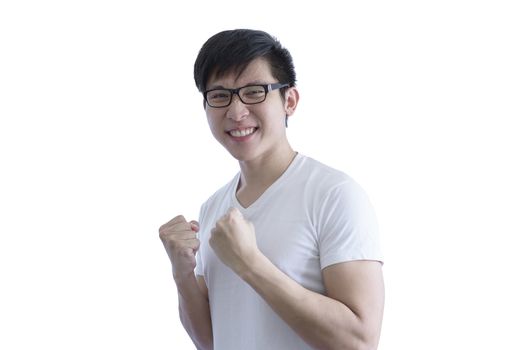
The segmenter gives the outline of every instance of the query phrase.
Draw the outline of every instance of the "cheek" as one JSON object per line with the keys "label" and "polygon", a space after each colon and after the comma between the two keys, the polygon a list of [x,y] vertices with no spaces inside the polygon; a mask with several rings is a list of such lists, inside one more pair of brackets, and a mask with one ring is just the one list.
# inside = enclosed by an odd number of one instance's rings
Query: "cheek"
{"label": "cheek", "polygon": [[222,118],[221,116],[212,113],[208,113],[210,114],[207,114],[207,121],[211,131],[214,134],[219,133],[220,128],[222,128],[221,122]]}
{"label": "cheek", "polygon": [[210,130],[213,132],[215,128],[215,123],[212,118],[207,117],[207,120]]}
{"label": "cheek", "polygon": [[272,133],[280,133],[285,130],[285,120],[286,112],[278,109],[274,109],[267,111],[265,124],[274,132]]}

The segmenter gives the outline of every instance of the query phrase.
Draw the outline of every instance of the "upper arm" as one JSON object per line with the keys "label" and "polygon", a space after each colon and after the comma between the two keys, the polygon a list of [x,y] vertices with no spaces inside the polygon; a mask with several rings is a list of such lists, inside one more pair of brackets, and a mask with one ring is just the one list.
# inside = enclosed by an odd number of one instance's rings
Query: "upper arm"
{"label": "upper arm", "polygon": [[384,306],[384,284],[381,263],[377,261],[365,260],[357,260],[330,265],[322,270],[323,279],[328,297],[339,301],[349,308],[361,321],[364,326],[366,335],[378,341],[380,332]]}

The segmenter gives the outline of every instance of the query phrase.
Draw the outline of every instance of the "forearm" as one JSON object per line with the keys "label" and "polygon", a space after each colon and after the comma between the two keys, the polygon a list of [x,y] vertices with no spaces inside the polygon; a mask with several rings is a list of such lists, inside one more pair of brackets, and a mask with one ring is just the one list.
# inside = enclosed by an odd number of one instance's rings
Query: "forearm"
{"label": "forearm", "polygon": [[205,295],[201,291],[199,287],[194,272],[191,275],[180,279],[175,278],[179,300],[179,308],[180,320],[194,343],[198,349],[212,349],[212,329],[209,302]]}
{"label": "forearm", "polygon": [[320,349],[371,349],[377,347],[377,340],[367,338],[366,323],[347,306],[339,301],[306,289],[286,275],[275,266],[264,256],[260,255],[258,261],[240,275],[303,340],[315,348]]}

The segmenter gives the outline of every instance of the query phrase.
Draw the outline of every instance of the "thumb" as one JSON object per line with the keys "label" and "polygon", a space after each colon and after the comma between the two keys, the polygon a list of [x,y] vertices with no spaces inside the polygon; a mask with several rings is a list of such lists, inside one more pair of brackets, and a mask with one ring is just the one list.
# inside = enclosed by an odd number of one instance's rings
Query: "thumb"
{"label": "thumb", "polygon": [[191,229],[196,232],[200,231],[199,230],[199,223],[197,221],[193,220],[189,222],[191,226]]}

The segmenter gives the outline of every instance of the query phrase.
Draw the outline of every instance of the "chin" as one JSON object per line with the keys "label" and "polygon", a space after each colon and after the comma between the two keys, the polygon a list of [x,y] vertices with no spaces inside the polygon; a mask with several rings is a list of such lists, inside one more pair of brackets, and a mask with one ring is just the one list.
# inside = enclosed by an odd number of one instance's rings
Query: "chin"
{"label": "chin", "polygon": [[231,156],[240,162],[241,161],[249,161],[257,157],[258,156],[254,153],[256,152],[249,151],[237,150],[233,150],[227,149]]}
{"label": "chin", "polygon": [[230,152],[231,156],[240,162],[241,161],[248,161],[252,159],[254,157],[250,157],[247,153],[237,152]]}

